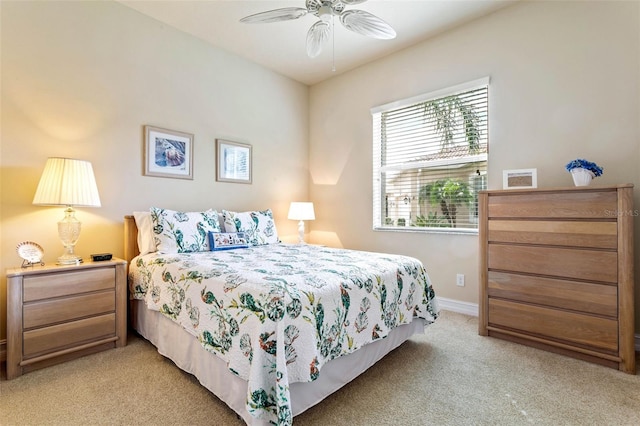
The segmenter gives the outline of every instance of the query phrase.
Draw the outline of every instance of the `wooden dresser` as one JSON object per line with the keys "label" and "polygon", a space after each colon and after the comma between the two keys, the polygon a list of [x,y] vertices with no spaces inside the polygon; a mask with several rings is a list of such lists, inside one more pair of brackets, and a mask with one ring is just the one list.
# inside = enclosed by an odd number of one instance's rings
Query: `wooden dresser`
{"label": "wooden dresser", "polygon": [[117,258],[109,261],[91,262],[67,266],[51,265],[7,270],[7,378],[12,379],[26,372],[103,350],[126,345],[127,331],[126,261]]}
{"label": "wooden dresser", "polygon": [[500,338],[593,362],[635,374],[634,331],[633,221],[637,212],[633,207],[633,185],[616,186],[484,191],[480,193],[480,286],[479,333]]}

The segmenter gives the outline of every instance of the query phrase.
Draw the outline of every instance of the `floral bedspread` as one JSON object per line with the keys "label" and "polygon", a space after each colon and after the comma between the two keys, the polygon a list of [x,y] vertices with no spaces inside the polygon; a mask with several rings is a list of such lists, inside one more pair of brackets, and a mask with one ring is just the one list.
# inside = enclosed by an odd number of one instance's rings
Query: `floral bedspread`
{"label": "floral bedspread", "polygon": [[292,424],[289,383],[312,381],[319,377],[323,365],[332,359],[350,353],[371,342],[383,338],[396,326],[411,322],[414,317],[425,318],[429,324],[438,317],[435,295],[426,271],[418,260],[404,256],[328,248],[310,245],[272,244],[219,252],[203,252],[179,254],[149,254],[137,257],[131,264],[129,281],[132,297],[146,301],[147,308],[159,311],[179,324],[196,337],[206,349],[225,360],[230,371],[248,381],[247,409],[252,416],[280,425]]}

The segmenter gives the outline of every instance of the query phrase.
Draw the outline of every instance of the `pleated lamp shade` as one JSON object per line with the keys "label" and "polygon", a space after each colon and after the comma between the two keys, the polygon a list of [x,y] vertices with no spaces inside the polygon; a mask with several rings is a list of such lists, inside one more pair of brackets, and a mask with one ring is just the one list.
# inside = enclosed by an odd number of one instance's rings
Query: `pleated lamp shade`
{"label": "pleated lamp shade", "polygon": [[101,203],[91,163],[87,161],[65,158],[48,158],[33,200],[33,205],[59,205],[93,207],[100,207]]}

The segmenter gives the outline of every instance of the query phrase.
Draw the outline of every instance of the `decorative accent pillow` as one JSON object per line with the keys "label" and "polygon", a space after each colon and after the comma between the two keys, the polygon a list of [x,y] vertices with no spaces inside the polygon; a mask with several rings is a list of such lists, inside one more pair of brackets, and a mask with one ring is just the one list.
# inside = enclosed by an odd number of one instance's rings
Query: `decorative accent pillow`
{"label": "decorative accent pillow", "polygon": [[149,211],[144,211],[140,212],[132,212],[138,229],[137,242],[140,255],[151,253],[157,251],[154,237],[153,226],[151,219],[151,215]]}
{"label": "decorative accent pillow", "polygon": [[214,210],[209,210],[202,212],[182,212],[153,207],[150,210],[153,229],[157,250],[163,253],[183,253],[205,251],[209,251],[208,236],[208,232],[221,232],[218,220],[218,212]]}
{"label": "decorative accent pillow", "polygon": [[212,251],[235,249],[236,248],[245,248],[250,247],[244,233],[241,232],[235,233],[209,232],[209,246]]}
{"label": "decorative accent pillow", "polygon": [[226,232],[243,232],[245,235],[250,245],[262,245],[280,242],[277,232],[271,209],[261,211],[237,212],[223,210],[224,225]]}

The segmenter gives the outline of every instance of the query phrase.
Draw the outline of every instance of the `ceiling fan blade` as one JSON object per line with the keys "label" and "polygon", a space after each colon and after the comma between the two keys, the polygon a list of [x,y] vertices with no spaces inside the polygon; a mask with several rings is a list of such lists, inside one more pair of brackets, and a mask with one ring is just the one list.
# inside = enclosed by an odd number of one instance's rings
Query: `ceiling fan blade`
{"label": "ceiling fan blade", "polygon": [[396,32],[391,26],[381,19],[363,10],[349,10],[340,14],[340,21],[346,28],[359,34],[380,39],[392,39],[396,37]]}
{"label": "ceiling fan blade", "polygon": [[318,21],[311,27],[307,35],[307,53],[309,57],[314,58],[320,54],[322,50],[322,45],[326,42],[330,35],[331,29],[329,23],[324,21]]}
{"label": "ceiling fan blade", "polygon": [[306,8],[290,7],[288,8],[281,8],[255,14],[247,16],[241,19],[240,22],[247,23],[268,23],[297,19],[309,13]]}
{"label": "ceiling fan blade", "polygon": [[368,0],[337,0],[346,5],[353,5],[363,3]]}

